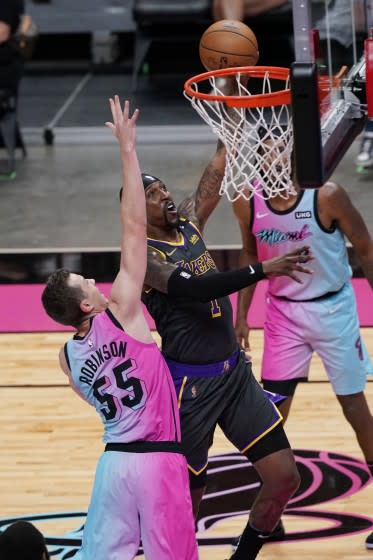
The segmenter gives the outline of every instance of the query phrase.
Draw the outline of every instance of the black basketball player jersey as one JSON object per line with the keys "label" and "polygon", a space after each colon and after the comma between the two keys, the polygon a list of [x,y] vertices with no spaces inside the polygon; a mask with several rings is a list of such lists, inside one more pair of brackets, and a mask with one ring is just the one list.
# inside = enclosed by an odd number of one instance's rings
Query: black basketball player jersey
{"label": "black basketball player jersey", "polygon": [[[233,323],[231,302],[228,297],[221,298],[204,303],[178,298],[173,298],[154,289],[143,292],[143,301],[154,320],[158,331],[162,339],[162,351],[165,357],[180,362],[192,364],[205,364],[224,360],[237,349],[237,343]],[[156,250],[166,260],[182,267],[194,275],[214,274],[218,271],[197,227],[185,218],[181,218],[179,227],[180,237],[180,242],[167,242],[148,238],[148,245]]]}

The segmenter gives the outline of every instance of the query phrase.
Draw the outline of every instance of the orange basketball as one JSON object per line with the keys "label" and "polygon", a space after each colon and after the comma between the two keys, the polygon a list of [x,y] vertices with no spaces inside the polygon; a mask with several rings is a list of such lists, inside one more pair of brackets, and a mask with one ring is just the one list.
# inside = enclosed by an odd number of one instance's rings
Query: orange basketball
{"label": "orange basketball", "polygon": [[211,25],[203,34],[200,40],[199,49],[199,53],[202,64],[208,70],[214,70],[223,68],[245,66],[253,66],[258,62],[259,54],[257,40],[252,30],[242,22],[233,20],[221,20]]}

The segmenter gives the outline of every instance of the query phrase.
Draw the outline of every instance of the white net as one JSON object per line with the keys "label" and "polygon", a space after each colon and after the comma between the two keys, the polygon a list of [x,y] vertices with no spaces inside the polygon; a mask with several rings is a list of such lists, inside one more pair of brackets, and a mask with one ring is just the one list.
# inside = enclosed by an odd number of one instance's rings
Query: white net
{"label": "white net", "polygon": [[[285,198],[296,193],[291,179],[293,140],[290,112],[288,105],[246,107],[228,106],[225,102],[201,98],[193,94],[200,91],[200,83],[192,80],[191,87],[193,93],[185,92],[193,107],[224,144],[226,148],[226,162],[225,173],[220,190],[231,202],[242,196],[248,201],[254,193],[266,199],[279,195]],[[225,86],[220,84],[223,80],[218,76],[210,76],[209,81],[212,96],[226,95]],[[249,91],[242,81],[246,81],[239,72],[230,77],[237,81],[235,95],[244,96],[257,95]],[[265,72],[260,84],[262,94],[272,93],[270,72]],[[252,87],[254,79],[250,78],[248,84]],[[284,90],[290,86],[285,81]]]}

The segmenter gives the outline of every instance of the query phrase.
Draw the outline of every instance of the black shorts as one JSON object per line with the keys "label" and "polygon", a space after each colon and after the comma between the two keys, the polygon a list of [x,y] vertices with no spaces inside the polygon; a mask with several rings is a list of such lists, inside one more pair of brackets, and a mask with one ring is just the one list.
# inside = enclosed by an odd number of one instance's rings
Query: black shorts
{"label": "black shorts", "polygon": [[[178,395],[180,413],[182,441],[189,469],[193,475],[198,477],[206,472],[208,460],[208,451],[213,442],[215,427],[219,425],[226,437],[237,449],[251,460],[250,455],[251,449],[253,453],[253,462],[273,452],[270,445],[266,446],[260,458],[254,452],[255,444],[259,442],[281,422],[281,417],[277,409],[268,399],[253,374],[251,368],[251,363],[246,361],[245,354],[241,352],[237,364],[232,371],[213,377],[188,377],[188,371]],[[192,486],[198,486],[203,485],[197,483]]]}

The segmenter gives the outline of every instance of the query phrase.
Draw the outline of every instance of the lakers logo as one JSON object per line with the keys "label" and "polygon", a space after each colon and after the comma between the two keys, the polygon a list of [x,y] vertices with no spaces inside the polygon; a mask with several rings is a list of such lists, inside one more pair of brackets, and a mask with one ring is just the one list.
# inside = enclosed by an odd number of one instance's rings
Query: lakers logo
{"label": "lakers logo", "polygon": [[222,373],[226,373],[228,372],[230,368],[229,362],[230,361],[226,360],[224,362]]}
{"label": "lakers logo", "polygon": [[194,245],[198,242],[199,238],[198,235],[194,234],[190,237],[189,241]]}

